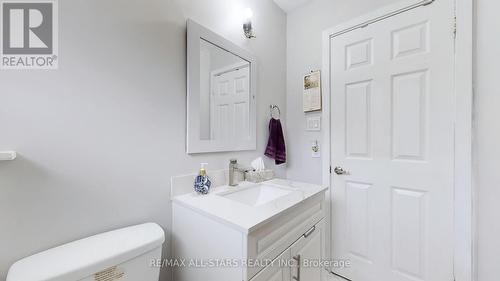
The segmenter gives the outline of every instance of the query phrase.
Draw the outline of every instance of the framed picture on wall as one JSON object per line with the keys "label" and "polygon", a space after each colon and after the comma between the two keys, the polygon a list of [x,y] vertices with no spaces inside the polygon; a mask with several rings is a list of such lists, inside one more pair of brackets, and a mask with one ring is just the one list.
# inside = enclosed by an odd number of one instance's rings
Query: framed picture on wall
{"label": "framed picture on wall", "polygon": [[306,74],[303,79],[303,111],[306,112],[317,111],[322,109],[321,85],[321,76],[320,71],[313,71],[313,72]]}

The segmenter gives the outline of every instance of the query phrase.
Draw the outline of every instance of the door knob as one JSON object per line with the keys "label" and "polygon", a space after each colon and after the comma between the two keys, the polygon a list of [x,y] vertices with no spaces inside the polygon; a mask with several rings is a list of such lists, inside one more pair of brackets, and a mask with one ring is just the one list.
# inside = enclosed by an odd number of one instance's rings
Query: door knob
{"label": "door knob", "polygon": [[338,175],[346,175],[349,173],[341,167],[338,166],[334,168],[334,172]]}

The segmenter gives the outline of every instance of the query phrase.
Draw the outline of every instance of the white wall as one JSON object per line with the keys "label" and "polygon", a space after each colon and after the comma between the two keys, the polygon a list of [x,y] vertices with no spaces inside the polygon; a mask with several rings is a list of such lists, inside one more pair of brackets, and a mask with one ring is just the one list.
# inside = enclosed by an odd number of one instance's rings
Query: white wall
{"label": "white wall", "polygon": [[287,178],[320,184],[322,179],[321,164],[321,158],[311,158],[311,145],[314,140],[318,140],[322,146],[321,132],[306,132],[306,116],[318,115],[321,113],[310,113],[304,114],[302,108],[302,76],[312,70],[322,69],[322,31],[348,20],[397,1],[396,0],[313,0],[288,14],[287,21],[287,119],[287,140],[289,160],[287,164]]}
{"label": "white wall", "polygon": [[[266,143],[269,103],[278,104],[285,110],[285,67],[286,21],[285,14],[270,0],[150,0],[146,1],[132,0],[74,0],[60,2],[60,53],[59,71],[0,71],[0,149],[16,149],[20,155],[16,161],[0,164],[0,280],[4,280],[9,266],[18,259],[69,241],[116,228],[150,221],[159,223],[168,231],[171,221],[171,205],[169,201],[170,176],[198,171],[198,162],[208,162],[210,170],[227,167],[229,157],[236,157],[244,163],[262,154]],[[188,16],[254,53],[258,60],[258,151],[191,156],[185,154],[186,75],[185,52],[185,22]],[[241,27],[234,13],[234,9],[248,7],[254,9],[257,38],[250,41],[243,37]],[[162,280],[168,280],[167,274],[163,271]],[[282,168],[278,174],[285,175]]]}
{"label": "white wall", "polygon": [[476,47],[476,70],[475,121],[476,125],[475,148],[476,175],[477,199],[478,271],[478,281],[499,281],[500,249],[500,166],[499,162],[500,156],[500,128],[499,124],[500,114],[500,90],[498,83],[500,76],[500,39],[499,35],[500,19],[499,15],[500,5],[499,1],[483,0],[475,1],[477,6]]}

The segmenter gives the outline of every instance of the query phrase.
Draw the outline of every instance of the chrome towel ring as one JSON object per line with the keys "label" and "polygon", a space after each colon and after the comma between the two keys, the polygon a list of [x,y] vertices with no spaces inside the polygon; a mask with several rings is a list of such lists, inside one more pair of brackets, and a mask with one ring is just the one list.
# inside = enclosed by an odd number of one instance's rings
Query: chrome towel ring
{"label": "chrome towel ring", "polygon": [[[271,106],[270,104],[270,114],[271,118],[278,119],[280,119],[281,111],[280,113],[280,108],[276,105],[272,104]],[[277,116],[276,118],[276,114],[277,112]]]}

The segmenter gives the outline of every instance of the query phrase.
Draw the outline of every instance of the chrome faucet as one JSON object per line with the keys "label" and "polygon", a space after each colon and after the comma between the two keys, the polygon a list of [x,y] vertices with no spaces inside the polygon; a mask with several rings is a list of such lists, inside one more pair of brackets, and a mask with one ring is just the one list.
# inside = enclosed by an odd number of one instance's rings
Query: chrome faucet
{"label": "chrome faucet", "polygon": [[230,159],[229,168],[229,186],[236,186],[239,184],[235,179],[235,172],[242,172],[244,176],[243,176],[245,180],[245,172],[253,170],[253,169],[245,167],[242,166],[237,163],[237,159]]}

